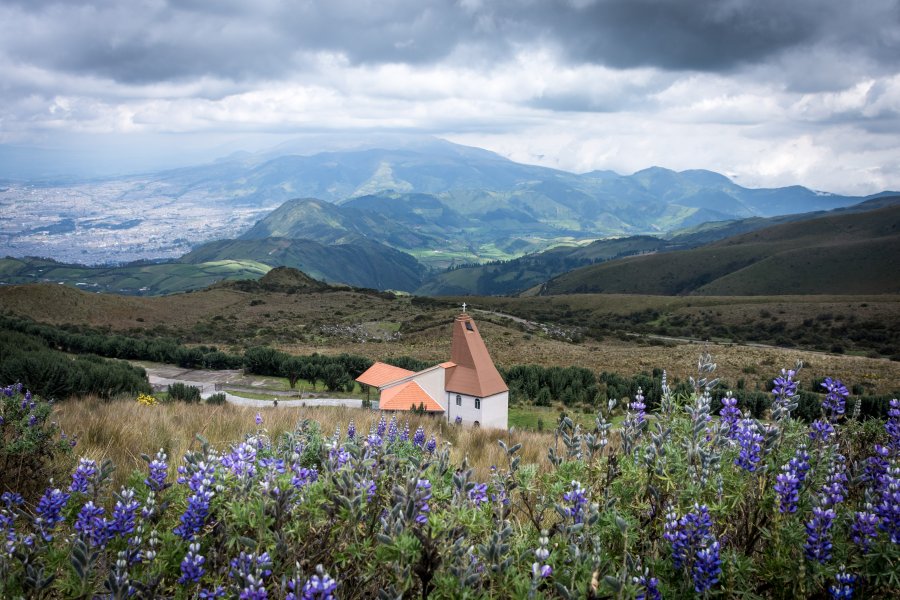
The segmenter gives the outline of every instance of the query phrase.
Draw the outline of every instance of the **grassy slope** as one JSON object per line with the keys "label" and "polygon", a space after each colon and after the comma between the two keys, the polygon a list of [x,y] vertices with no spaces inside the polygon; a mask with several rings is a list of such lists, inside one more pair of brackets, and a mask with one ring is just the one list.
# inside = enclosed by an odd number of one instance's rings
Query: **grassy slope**
{"label": "grassy slope", "polygon": [[234,259],[252,260],[272,266],[289,266],[300,270],[318,279],[360,287],[411,291],[420,285],[423,267],[409,255],[381,244],[365,240],[358,240],[347,244],[327,245],[310,240],[279,238],[222,240],[203,245],[179,259],[186,263],[197,263],[211,260]]}
{"label": "grassy slope", "polygon": [[544,294],[560,294],[593,292],[655,294],[745,294],[897,293],[900,289],[896,274],[900,266],[898,248],[900,237],[900,207],[890,207],[864,213],[845,215],[832,215],[804,222],[785,224],[733,237],[704,247],[672,253],[633,257],[575,270],[548,282]]}
{"label": "grassy slope", "polygon": [[217,260],[195,264],[172,263],[135,265],[120,267],[92,267],[80,265],[69,265],[38,259],[8,259],[0,259],[0,275],[5,283],[11,284],[37,282],[64,283],[92,291],[130,294],[161,295],[203,288],[222,280],[251,279],[259,278],[271,268],[267,265],[251,260]]}
{"label": "grassy slope", "polygon": [[[233,287],[218,287],[193,293],[154,298],[90,294],[59,285],[0,286],[0,309],[46,322],[86,324],[118,331],[138,330],[176,335],[189,342],[214,344],[237,351],[250,345],[269,344],[297,354],[350,352],[378,360],[407,355],[434,363],[447,359],[453,318],[460,311],[455,298],[433,302],[346,290],[301,294],[242,291]],[[766,325],[811,329],[803,324],[809,319],[840,337],[845,326],[851,329],[861,323],[887,324],[894,332],[900,319],[900,296],[674,297],[584,294],[571,296],[520,298],[465,298],[495,361],[501,367],[530,363],[544,365],[575,366],[630,375],[658,367],[668,369],[672,378],[692,375],[701,346],[681,343],[665,346],[647,346],[633,338],[619,339],[612,329],[606,340],[574,343],[543,334],[539,327],[526,326],[482,310],[512,313],[536,321],[561,323],[566,327],[583,327],[610,323],[627,331],[662,324],[682,323],[672,331],[691,337],[704,336],[709,323],[728,328],[740,323],[760,330]],[[864,384],[871,392],[887,393],[900,387],[900,362],[854,356],[829,355],[798,349],[750,347],[715,341],[708,346],[718,362],[721,376],[732,382],[742,377],[760,383],[783,367],[792,367],[799,358],[809,365],[803,379],[828,375]],[[400,336],[384,335],[386,328]],[[631,316],[641,316],[633,325]]]}

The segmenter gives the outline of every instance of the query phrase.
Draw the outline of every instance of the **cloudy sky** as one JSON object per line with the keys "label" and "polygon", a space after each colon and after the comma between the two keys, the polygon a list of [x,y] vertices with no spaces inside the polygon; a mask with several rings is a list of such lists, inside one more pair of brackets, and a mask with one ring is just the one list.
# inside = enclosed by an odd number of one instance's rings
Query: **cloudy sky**
{"label": "cloudy sky", "polygon": [[298,136],[328,147],[328,140],[387,132],[424,133],[493,150],[515,160],[577,171],[612,169],[625,174],[655,164],[675,169],[708,168],[730,175],[747,187],[801,184],[817,189],[858,194],[900,188],[900,0],[59,0],[0,0],[0,157],[9,171],[49,157],[73,170],[135,170],[211,158],[241,149],[258,150]]}

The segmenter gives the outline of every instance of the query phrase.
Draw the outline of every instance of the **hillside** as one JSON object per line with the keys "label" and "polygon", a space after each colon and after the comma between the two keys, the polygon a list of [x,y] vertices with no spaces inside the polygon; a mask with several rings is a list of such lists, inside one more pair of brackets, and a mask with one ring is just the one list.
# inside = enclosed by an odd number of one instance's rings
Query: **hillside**
{"label": "hillside", "polygon": [[328,245],[311,240],[269,237],[261,239],[222,240],[205,244],[180,258],[181,262],[192,264],[223,260],[252,260],[273,267],[286,266],[298,269],[314,278],[334,283],[341,283],[357,287],[411,291],[420,285],[424,269],[416,260],[409,255],[368,239],[357,237],[351,242]]}
{"label": "hillside", "polygon": [[584,246],[568,247],[558,247],[539,253],[508,261],[480,265],[464,266],[430,276],[421,287],[416,290],[416,294],[433,296],[448,295],[512,295],[541,284],[558,275],[575,269],[621,256],[641,253],[662,251],[670,246],[672,242],[649,236],[632,236],[610,240],[599,240]]}
{"label": "hillside", "polygon": [[[596,295],[581,294],[568,296],[465,299],[496,362],[502,369],[518,364],[572,366],[631,375],[658,367],[668,369],[671,377],[694,375],[700,346],[671,339],[661,340],[642,336],[663,335],[707,340],[719,366],[718,374],[732,382],[745,378],[749,390],[800,359],[806,363],[803,379],[830,376],[861,382],[870,393],[889,393],[900,380],[900,361],[866,359],[863,354],[898,357],[896,344],[900,323],[900,295],[851,296],[703,297]],[[268,291],[257,285],[229,283],[191,293],[156,297],[131,297],[83,292],[73,287],[47,284],[0,286],[0,313],[25,316],[43,322],[74,325],[129,335],[176,338],[186,343],[212,345],[235,352],[257,345],[269,345],[297,354],[348,352],[378,360],[408,356],[431,363],[445,360],[453,322],[463,299],[428,299],[341,288]],[[762,348],[739,344],[743,341],[785,345],[791,348]],[[838,347],[854,356],[825,355],[808,349],[829,351]],[[287,272],[290,287],[298,281]],[[513,315],[522,320],[507,319],[502,313]],[[744,369],[755,364],[753,374]]]}
{"label": "hillside", "polygon": [[479,265],[465,266],[431,275],[416,292],[423,295],[508,295],[522,293],[566,272],[601,262],[638,254],[670,252],[698,247],[729,237],[781,224],[807,221],[829,215],[846,215],[900,205],[900,197],[894,196],[872,199],[853,206],[824,211],[773,217],[753,217],[745,219],[711,222],[677,231],[668,237],[634,236],[596,241],[582,246],[562,246],[508,261]]}
{"label": "hillside", "polygon": [[223,280],[257,279],[269,270],[271,266],[247,259],[223,260],[217,259],[190,264],[180,263],[143,263],[120,266],[89,266],[59,263],[51,260],[31,258],[15,259],[0,259],[0,278],[4,284],[19,284],[37,282],[47,282],[71,285],[88,291],[132,295],[162,295],[201,289]]}
{"label": "hillside", "polygon": [[900,267],[900,206],[891,206],[867,212],[829,215],[806,221],[783,224],[735,236],[698,248],[670,253],[632,257],[577,269],[548,281],[541,294],[608,293],[729,295],[855,293],[896,293],[900,288],[896,275]]}

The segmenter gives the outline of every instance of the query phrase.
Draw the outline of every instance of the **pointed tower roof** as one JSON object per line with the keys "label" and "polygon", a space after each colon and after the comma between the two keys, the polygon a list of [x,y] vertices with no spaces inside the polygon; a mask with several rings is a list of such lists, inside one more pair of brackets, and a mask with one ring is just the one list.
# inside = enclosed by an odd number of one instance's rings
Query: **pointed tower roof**
{"label": "pointed tower roof", "polygon": [[454,324],[451,348],[451,361],[455,366],[446,370],[446,388],[448,392],[460,393],[478,397],[484,397],[509,390],[495,366],[472,318],[465,312],[456,317]]}

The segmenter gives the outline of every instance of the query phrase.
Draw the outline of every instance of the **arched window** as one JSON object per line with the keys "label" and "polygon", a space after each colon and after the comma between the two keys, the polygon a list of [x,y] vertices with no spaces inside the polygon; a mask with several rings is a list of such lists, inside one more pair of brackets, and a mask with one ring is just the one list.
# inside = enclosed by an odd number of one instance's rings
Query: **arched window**
{"label": "arched window", "polygon": [[480,424],[478,420],[474,421],[473,426],[476,428],[480,427]]}
{"label": "arched window", "polygon": [[461,395],[456,395],[456,405],[461,407],[462,401]]}
{"label": "arched window", "polygon": [[479,398],[475,398],[475,409],[480,409],[481,407],[481,399]]}

